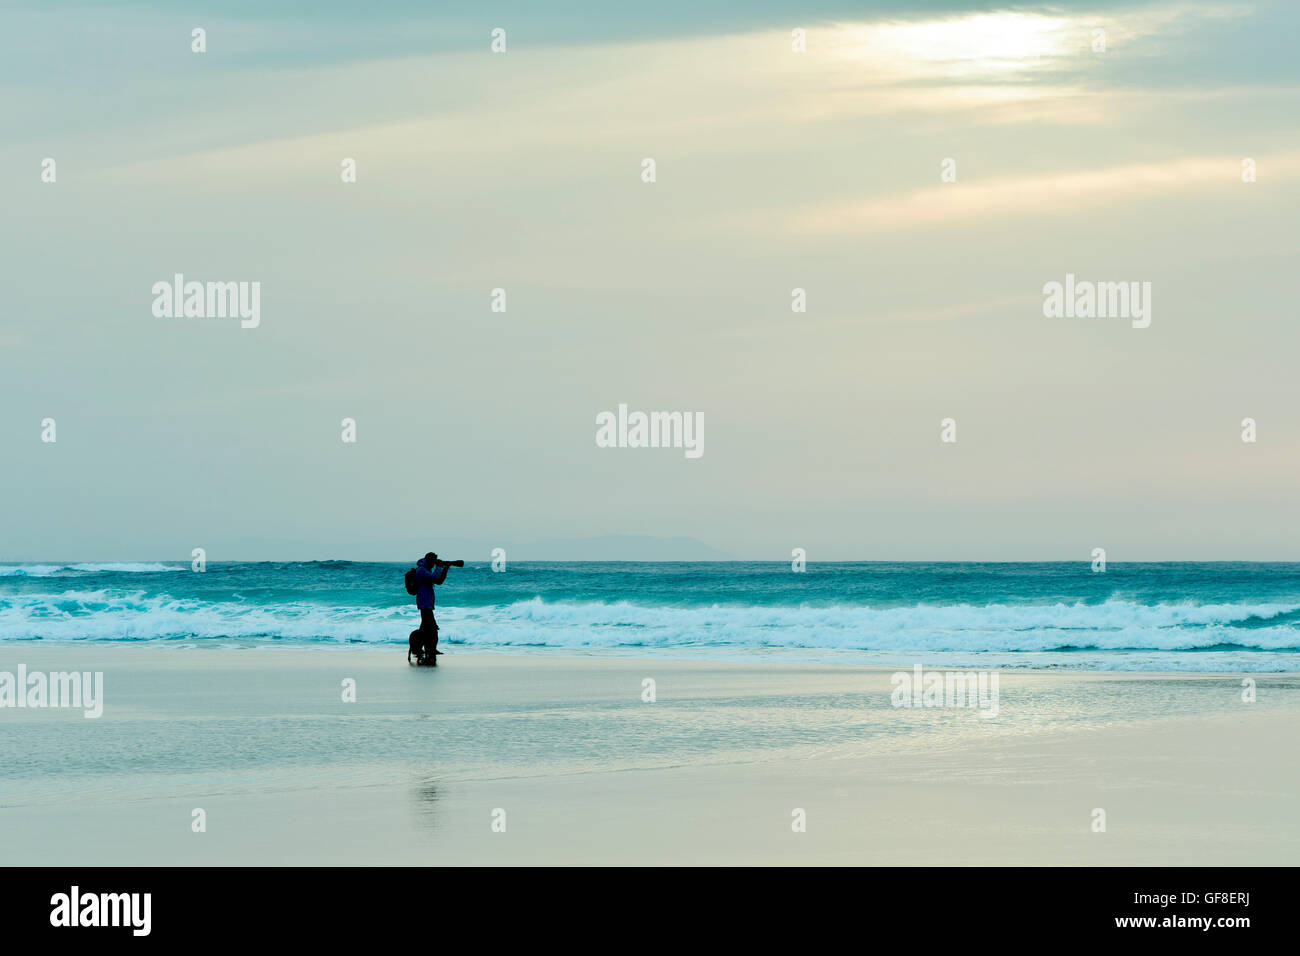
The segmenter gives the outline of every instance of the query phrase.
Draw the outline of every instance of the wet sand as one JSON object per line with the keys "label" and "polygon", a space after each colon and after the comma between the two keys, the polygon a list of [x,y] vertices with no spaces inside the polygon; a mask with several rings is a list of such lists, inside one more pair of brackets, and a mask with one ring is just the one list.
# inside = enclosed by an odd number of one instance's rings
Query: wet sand
{"label": "wet sand", "polygon": [[[1241,675],[1001,671],[997,717],[969,709],[892,707],[891,668],[451,652],[437,669],[407,667],[402,649],[35,644],[5,647],[0,671],[103,671],[105,712],[95,720],[68,709],[0,709],[0,841],[10,864],[773,864],[1295,864],[1300,858],[1300,772],[1293,749],[1300,718],[1300,674],[1256,675],[1258,700],[1242,702]],[[1105,832],[1093,832],[1096,809],[1105,810]],[[194,832],[195,809],[203,811],[205,831]],[[345,701],[346,681],[355,681],[356,701]],[[793,831],[801,810],[807,830]]]}

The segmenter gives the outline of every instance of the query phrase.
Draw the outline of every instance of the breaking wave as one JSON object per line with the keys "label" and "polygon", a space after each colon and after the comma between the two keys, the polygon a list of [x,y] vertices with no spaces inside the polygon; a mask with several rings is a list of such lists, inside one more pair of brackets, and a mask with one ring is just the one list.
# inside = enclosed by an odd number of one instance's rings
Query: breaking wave
{"label": "breaking wave", "polygon": [[[1300,650],[1300,606],[1276,604],[1143,604],[1113,599],[1101,603],[916,605],[907,607],[714,605],[689,607],[628,602],[548,601],[538,597],[498,605],[440,607],[437,613],[447,642],[490,647],[616,648],[737,647],[870,651],[1038,652],[1076,650],[1127,651]],[[272,603],[249,600],[209,600],[118,588],[0,596],[0,640],[174,641],[220,639],[384,644],[402,643],[419,620],[407,603],[390,606],[343,606],[303,601]]]}

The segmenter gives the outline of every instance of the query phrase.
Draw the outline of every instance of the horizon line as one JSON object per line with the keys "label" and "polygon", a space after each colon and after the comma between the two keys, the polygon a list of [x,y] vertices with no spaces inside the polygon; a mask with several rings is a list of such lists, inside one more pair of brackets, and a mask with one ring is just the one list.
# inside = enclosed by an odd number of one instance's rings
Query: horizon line
{"label": "horizon line", "polygon": [[[728,558],[639,559],[537,558],[510,558],[509,564],[544,564],[786,564],[791,563],[791,558]],[[848,558],[844,559],[804,559],[804,564],[1054,564],[1092,564],[1089,558],[1066,558],[998,559],[945,558],[931,559]],[[1290,559],[1280,558],[1189,558],[1106,559],[1107,566],[1121,564],[1300,564],[1300,557]],[[71,567],[80,564],[119,564],[146,563],[183,565],[191,562],[182,558],[82,559],[67,561],[60,559],[22,559],[0,558],[0,564],[23,565],[56,565]],[[317,564],[334,562],[378,564],[406,564],[406,560],[329,557],[305,559],[277,558],[235,558],[205,559],[205,565],[245,563]],[[463,559],[467,564],[493,564],[493,558]]]}

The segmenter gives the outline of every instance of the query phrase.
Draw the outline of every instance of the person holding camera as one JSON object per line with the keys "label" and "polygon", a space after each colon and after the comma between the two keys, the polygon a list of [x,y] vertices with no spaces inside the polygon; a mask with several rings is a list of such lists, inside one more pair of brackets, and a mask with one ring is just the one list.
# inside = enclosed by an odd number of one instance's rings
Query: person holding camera
{"label": "person holding camera", "polygon": [[436,553],[430,551],[416,564],[414,577],[416,600],[421,620],[419,630],[420,662],[436,665],[438,636],[438,626],[433,612],[435,607],[434,586],[443,584],[450,567],[464,567],[464,560],[440,561]]}

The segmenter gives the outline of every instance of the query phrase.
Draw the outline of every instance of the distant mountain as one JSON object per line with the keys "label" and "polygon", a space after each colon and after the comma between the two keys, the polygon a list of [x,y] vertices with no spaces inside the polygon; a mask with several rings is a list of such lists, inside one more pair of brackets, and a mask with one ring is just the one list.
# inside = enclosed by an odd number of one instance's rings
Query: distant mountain
{"label": "distant mountain", "polygon": [[607,535],[598,537],[579,539],[553,539],[519,544],[517,555],[508,552],[508,557],[518,560],[605,561],[693,561],[734,560],[733,556],[688,537],[674,537],[662,538],[644,535]]}
{"label": "distant mountain", "polygon": [[[720,561],[735,560],[733,556],[689,537],[660,537],[630,534],[618,534],[586,538],[488,542],[482,540],[434,537],[428,546],[436,549],[441,557],[462,557],[467,560],[489,560],[495,547],[505,548],[508,561]],[[406,557],[404,552],[396,560]]]}

